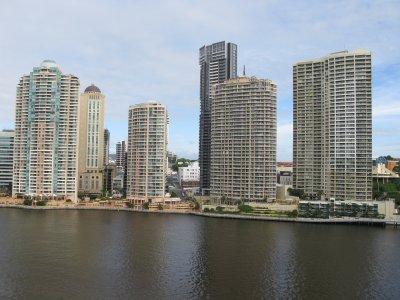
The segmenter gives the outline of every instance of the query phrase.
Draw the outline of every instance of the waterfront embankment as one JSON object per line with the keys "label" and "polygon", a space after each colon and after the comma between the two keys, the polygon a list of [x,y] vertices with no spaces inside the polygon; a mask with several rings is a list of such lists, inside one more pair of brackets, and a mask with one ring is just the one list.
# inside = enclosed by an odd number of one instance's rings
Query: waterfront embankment
{"label": "waterfront embankment", "polygon": [[121,207],[91,206],[59,205],[61,206],[31,206],[8,204],[0,204],[0,208],[12,208],[34,210],[90,210],[113,211],[120,211],[140,213],[165,214],[183,214],[201,217],[216,218],[260,221],[286,222],[316,224],[344,224],[355,225],[378,226],[392,225],[397,228],[399,228],[400,222],[400,218],[394,219],[383,219],[361,218],[353,218],[349,217],[324,219],[314,218],[302,218],[300,217],[294,218],[278,216],[277,217],[253,215],[249,214],[244,215],[242,214],[228,214],[208,213],[193,211],[172,209],[162,210],[150,210]]}

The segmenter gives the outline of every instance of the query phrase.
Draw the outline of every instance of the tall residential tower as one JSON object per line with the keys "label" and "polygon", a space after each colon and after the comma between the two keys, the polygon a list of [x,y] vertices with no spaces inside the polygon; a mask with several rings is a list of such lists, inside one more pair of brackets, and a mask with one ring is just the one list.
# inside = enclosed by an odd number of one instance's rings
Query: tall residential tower
{"label": "tall residential tower", "polygon": [[96,86],[92,84],[91,86],[87,87],[80,97],[80,101],[79,106],[80,110],[79,115],[79,153],[78,151],[79,163],[78,168],[79,182],[78,193],[85,195],[98,195],[102,193],[103,189],[103,164],[104,160],[103,153],[104,149],[103,145],[104,135],[104,101],[105,97],[101,93],[100,89]]}
{"label": "tall residential tower", "polygon": [[237,45],[223,41],[216,43],[201,47],[199,51],[200,77],[200,111],[199,134],[199,150],[200,176],[200,184],[203,194],[209,194],[210,186],[211,140],[211,105],[210,96],[211,88],[213,84],[221,83],[228,79],[237,77]]}
{"label": "tall residential tower", "polygon": [[77,194],[78,131],[79,79],[72,75],[64,75],[59,67],[54,61],[46,60],[41,63],[40,67],[35,67],[31,73],[22,77],[17,87],[15,121],[14,155],[13,166],[13,196],[19,194],[37,197],[70,199],[76,202]]}
{"label": "tall residential tower", "polygon": [[11,192],[12,183],[13,175],[13,156],[14,134],[14,130],[4,130],[0,132],[0,193],[5,192]]}
{"label": "tall residential tower", "polygon": [[127,161],[127,198],[135,204],[140,205],[146,202],[154,203],[164,201],[165,187],[165,178],[167,170],[167,132],[168,118],[166,106],[155,101],[136,105],[129,106],[128,150]]}
{"label": "tall residential tower", "polygon": [[246,77],[238,77],[213,86],[211,94],[211,195],[239,201],[256,201],[273,202],[276,197],[276,94],[277,86],[273,81]]}
{"label": "tall residential tower", "polygon": [[109,164],[110,145],[110,132],[108,129],[104,129],[104,144],[103,157],[104,155],[103,161],[103,165],[105,166]]}
{"label": "tall residential tower", "polygon": [[304,190],[307,196],[316,197],[321,194],[326,199],[367,201],[372,200],[372,128],[371,99],[371,52],[363,50],[337,52],[321,58],[310,61],[300,62],[294,65],[293,70],[294,123],[293,140],[293,182],[294,188]]}

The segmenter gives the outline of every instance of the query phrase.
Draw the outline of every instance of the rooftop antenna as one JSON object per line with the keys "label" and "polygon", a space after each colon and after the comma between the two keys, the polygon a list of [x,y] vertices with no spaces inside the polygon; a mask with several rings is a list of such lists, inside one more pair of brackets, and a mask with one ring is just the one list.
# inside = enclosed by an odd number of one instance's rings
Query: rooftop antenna
{"label": "rooftop antenna", "polygon": [[243,71],[243,76],[246,76],[246,73],[245,66],[244,64]]}

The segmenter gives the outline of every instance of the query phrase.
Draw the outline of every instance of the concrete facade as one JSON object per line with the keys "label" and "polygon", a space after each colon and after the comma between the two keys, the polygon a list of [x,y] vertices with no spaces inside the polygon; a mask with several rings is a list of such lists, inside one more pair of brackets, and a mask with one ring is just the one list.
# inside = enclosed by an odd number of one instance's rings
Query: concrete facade
{"label": "concrete facade", "polygon": [[127,162],[127,198],[135,204],[139,205],[145,202],[151,203],[164,201],[166,176],[168,166],[167,157],[167,132],[168,118],[166,106],[156,102],[149,102],[129,107],[128,149]]}
{"label": "concrete facade", "polygon": [[225,197],[232,200],[273,202],[276,198],[276,96],[277,86],[273,81],[247,77],[238,77],[213,86],[211,94],[211,173],[210,180],[212,196]]}
{"label": "concrete facade", "polygon": [[181,185],[185,185],[185,183],[187,183],[191,186],[198,186],[200,181],[200,169],[198,160],[190,163],[187,167],[179,167],[178,170],[178,179]]}
{"label": "concrete facade", "polygon": [[14,130],[4,130],[0,132],[0,192],[11,192],[12,183],[13,177],[13,158],[14,136]]}
{"label": "concrete facade", "polygon": [[211,102],[210,95],[212,84],[222,83],[226,80],[237,76],[237,45],[223,41],[202,47],[199,50],[200,78],[200,110],[199,133],[199,152],[200,176],[200,184],[203,194],[208,194],[210,189],[210,174],[211,152]]}
{"label": "concrete facade", "polygon": [[294,125],[293,132],[293,185],[295,189],[303,189],[306,195],[316,195],[321,191],[326,199],[366,201],[372,201],[372,138],[371,85],[371,53],[363,49],[350,52],[346,51],[334,53],[322,58],[295,64],[293,68],[293,95],[294,99],[293,114]]}
{"label": "concrete facade", "polygon": [[79,194],[95,194],[100,195],[103,191],[103,185],[104,153],[104,102],[105,98],[98,87],[91,85],[85,89],[85,92],[80,95],[79,112],[79,150],[78,155],[79,159],[78,176],[79,174],[78,185],[78,190]]}
{"label": "concrete facade", "polygon": [[15,121],[14,155],[13,166],[13,196],[20,195],[27,195],[42,198],[59,198],[77,200],[78,155],[78,140],[79,82],[78,78],[72,75],[64,75],[58,65],[53,61],[45,60],[28,75],[22,76],[17,87]]}

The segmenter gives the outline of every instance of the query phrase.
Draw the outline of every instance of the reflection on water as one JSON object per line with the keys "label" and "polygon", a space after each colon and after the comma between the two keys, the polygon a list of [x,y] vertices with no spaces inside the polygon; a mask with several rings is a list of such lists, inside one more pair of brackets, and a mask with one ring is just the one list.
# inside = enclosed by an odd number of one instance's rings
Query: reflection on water
{"label": "reflection on water", "polygon": [[13,209],[0,209],[0,299],[265,299],[400,299],[400,262],[398,253],[400,248],[400,230],[355,226],[337,226],[215,219],[181,215],[157,215],[142,213],[90,211],[29,211]]}

